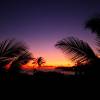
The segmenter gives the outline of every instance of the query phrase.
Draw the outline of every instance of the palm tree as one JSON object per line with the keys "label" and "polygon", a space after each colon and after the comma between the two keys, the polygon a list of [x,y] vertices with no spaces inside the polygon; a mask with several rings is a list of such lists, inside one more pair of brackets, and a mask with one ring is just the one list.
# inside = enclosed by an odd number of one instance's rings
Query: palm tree
{"label": "palm tree", "polygon": [[100,16],[100,15],[98,15],[91,18],[92,19],[87,20],[85,24],[85,28],[88,28],[89,29],[96,34],[97,38],[96,41],[97,45],[99,48],[98,50],[100,54]]}
{"label": "palm tree", "polygon": [[[83,75],[82,74],[84,71],[85,75],[94,75],[94,74],[98,76],[99,67],[98,67],[100,64],[100,60],[95,54],[92,49],[88,44],[89,43],[84,42],[83,40],[79,40],[78,38],[73,37],[69,37],[65,39],[63,39],[57,42],[56,46],[55,44],[56,47],[61,49],[65,54],[68,53],[72,54],[73,55],[72,57],[72,61],[78,62],[79,60],[80,64],[80,65],[75,68],[78,68],[78,71],[77,70],[76,73],[77,75],[77,71],[79,74],[79,75]],[[85,66],[81,64],[84,63],[85,65]],[[84,67],[87,66],[87,68]]]}
{"label": "palm tree", "polygon": [[[78,61],[82,63],[85,62],[92,64],[91,66],[92,66],[91,68],[92,70],[89,69],[89,71],[95,72],[95,74],[98,74],[100,69],[99,68],[98,66],[100,66],[100,58],[97,56],[96,55],[93,51],[92,48],[88,45],[89,44],[85,42],[82,40],[77,39],[79,38],[72,37],[68,37],[68,38],[60,40],[60,42],[59,40],[55,46],[61,49],[61,51],[62,49],[64,53],[69,53],[73,55],[72,60],[73,61],[79,62]],[[98,16],[96,16],[86,21],[85,26],[85,28],[91,29],[93,33],[94,32],[96,34],[97,38],[96,43],[97,41],[97,45],[99,48],[98,52],[99,51],[100,54],[100,15]]]}
{"label": "palm tree", "polygon": [[27,47],[23,44],[25,43],[19,42],[17,42],[17,41],[13,39],[9,40],[10,39],[2,41],[0,43],[0,59],[3,59],[3,61],[5,57],[5,60],[9,58],[10,59],[14,57],[16,57],[21,54],[24,53],[22,52],[27,50]]}
{"label": "palm tree", "polygon": [[[96,34],[97,38],[96,38],[96,42],[98,47],[98,50],[100,54],[100,14],[93,17],[92,18],[86,21],[85,28],[87,28],[89,29]],[[95,62],[95,66],[100,66],[100,58],[98,59],[98,61]],[[97,68],[98,72],[100,69],[99,67]],[[98,73],[99,73],[99,72]]]}
{"label": "palm tree", "polygon": [[10,63],[13,59],[21,54],[25,51],[27,50],[27,48],[24,43],[20,42],[18,42],[14,39],[8,40],[10,39],[7,39],[0,42],[0,74],[2,74],[2,71],[6,70],[4,69],[6,65]]}
{"label": "palm tree", "polygon": [[68,38],[60,40],[60,42],[59,40],[55,46],[61,49],[65,54],[68,53],[72,54],[74,56],[70,59],[72,59],[72,61],[76,61],[77,63],[77,61],[84,62],[91,62],[95,59],[97,59],[97,57],[90,46],[89,47],[88,43],[87,43],[82,40],[77,39],[79,38],[72,37],[68,37]]}
{"label": "palm tree", "polygon": [[18,72],[22,69],[20,67],[23,65],[27,64],[30,60],[33,60],[32,54],[28,51],[24,51],[23,53],[14,59],[14,62],[13,60],[9,70],[10,74],[14,75],[15,74],[20,73]]}
{"label": "palm tree", "polygon": [[39,57],[38,59],[37,57],[37,63],[40,68],[41,66],[44,62],[45,64],[44,59],[43,57]]}
{"label": "palm tree", "polygon": [[100,15],[98,15],[91,18],[92,19],[87,20],[85,24],[85,28],[87,28],[91,30],[92,32],[96,33],[97,37],[99,37],[100,39]]}

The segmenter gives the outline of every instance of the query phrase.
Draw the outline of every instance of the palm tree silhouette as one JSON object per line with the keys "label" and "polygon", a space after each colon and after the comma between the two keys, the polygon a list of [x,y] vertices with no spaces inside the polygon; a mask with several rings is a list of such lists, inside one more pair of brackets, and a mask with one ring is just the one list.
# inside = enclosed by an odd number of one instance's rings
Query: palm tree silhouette
{"label": "palm tree silhouette", "polygon": [[[72,60],[72,61],[76,61],[76,62],[80,61],[81,63],[85,62],[86,63],[91,64],[91,71],[90,69],[87,71],[95,74],[99,76],[98,74],[100,69],[99,68],[98,66],[100,65],[100,58],[97,56],[96,55],[92,49],[87,42],[83,42],[85,41],[79,39],[75,37],[69,37],[64,39],[63,39],[57,42],[56,46],[55,44],[56,47],[61,49],[65,54],[68,53],[72,54],[73,55]],[[97,41],[97,46],[99,46],[99,49],[100,47],[100,16],[96,17],[98,16],[96,16],[92,18],[87,21],[85,25],[85,28],[88,28],[92,30],[93,33],[94,31],[97,37],[97,39],[96,43]],[[99,50],[98,50],[100,53],[100,48]]]}
{"label": "palm tree silhouette", "polygon": [[7,39],[0,42],[0,74],[2,74],[5,70],[5,66],[10,63],[10,62],[14,60],[14,58],[19,56],[20,55],[25,51],[27,50],[27,48],[25,44],[21,42],[19,42],[14,39]]}
{"label": "palm tree silhouette", "polygon": [[99,48],[98,52],[99,51],[100,54],[100,15],[97,15],[91,18],[92,19],[87,20],[85,24],[85,28],[88,28],[89,29],[96,34],[97,38],[96,41],[97,45]]}
{"label": "palm tree silhouette", "polygon": [[[85,76],[86,75],[88,76],[92,75],[90,76],[96,75],[96,77],[100,75],[97,74],[99,74],[99,70],[100,60],[95,54],[92,49],[88,44],[89,43],[87,43],[82,40],[77,39],[79,38],[72,37],[68,37],[68,38],[60,40],[60,42],[59,40],[55,46],[56,46],[56,47],[61,49],[65,54],[68,53],[72,54],[72,56],[71,60],[77,62],[79,61],[80,63],[80,65],[76,66],[77,70],[76,71],[76,76],[78,72],[78,75],[82,75],[83,72]],[[88,67],[86,69],[85,65],[86,66]],[[81,65],[84,64],[85,66]]]}
{"label": "palm tree silhouette", "polygon": [[88,43],[84,42],[84,41],[79,39],[75,37],[69,37],[64,39],[63,39],[57,42],[57,44],[55,46],[61,49],[65,54],[68,53],[72,54],[74,56],[70,59],[73,61],[77,61],[76,62],[78,61],[83,62],[92,62],[94,60],[99,59],[97,57],[90,46],[89,47]]}
{"label": "palm tree silhouette", "polygon": [[91,19],[87,20],[85,24],[85,28],[88,28],[89,29],[97,35],[97,37],[99,37],[100,39],[100,15],[95,15],[97,16],[93,16]]}
{"label": "palm tree silhouette", "polygon": [[20,72],[21,68],[19,68],[23,65],[27,64],[29,62],[27,61],[33,60],[32,54],[28,51],[24,51],[22,54],[17,57],[15,57],[14,62],[13,60],[9,70],[10,74],[15,75],[13,74],[18,74]]}
{"label": "palm tree silhouette", "polygon": [[41,66],[44,62],[45,64],[44,59],[43,57],[39,57],[38,59],[37,57],[37,63],[40,68]]}

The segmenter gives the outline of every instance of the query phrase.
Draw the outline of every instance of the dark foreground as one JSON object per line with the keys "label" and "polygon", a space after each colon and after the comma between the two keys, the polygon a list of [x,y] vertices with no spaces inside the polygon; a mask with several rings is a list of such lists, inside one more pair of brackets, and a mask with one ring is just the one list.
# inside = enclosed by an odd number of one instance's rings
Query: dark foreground
{"label": "dark foreground", "polygon": [[1,80],[11,80],[26,81],[74,81],[81,80],[82,81],[87,80],[91,80],[96,81],[94,80],[99,80],[98,77],[94,76],[90,76],[84,75],[80,76],[82,75],[65,75],[60,73],[54,72],[48,72],[38,71],[36,72],[32,75],[23,74],[19,73],[21,74],[12,75],[14,76],[8,75],[4,76],[1,78],[0,79]]}

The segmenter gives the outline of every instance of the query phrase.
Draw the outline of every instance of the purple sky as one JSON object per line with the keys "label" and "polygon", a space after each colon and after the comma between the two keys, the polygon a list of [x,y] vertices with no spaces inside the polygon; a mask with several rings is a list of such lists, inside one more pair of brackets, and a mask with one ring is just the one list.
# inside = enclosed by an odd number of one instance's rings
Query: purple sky
{"label": "purple sky", "polygon": [[65,57],[64,56],[61,51],[60,51],[54,47],[55,43],[63,38],[70,36],[74,36],[84,40],[88,42],[93,48],[96,48],[92,45],[94,45],[94,40],[92,40],[96,37],[90,33],[90,31],[84,29],[84,25],[85,21],[93,15],[97,13],[100,13],[100,1],[98,0],[0,0],[0,39],[13,38],[15,38],[19,40],[25,41],[35,56],[41,56],[45,57],[48,63],[49,64],[53,63],[54,64],[56,65],[58,63],[59,65],[63,65]]}

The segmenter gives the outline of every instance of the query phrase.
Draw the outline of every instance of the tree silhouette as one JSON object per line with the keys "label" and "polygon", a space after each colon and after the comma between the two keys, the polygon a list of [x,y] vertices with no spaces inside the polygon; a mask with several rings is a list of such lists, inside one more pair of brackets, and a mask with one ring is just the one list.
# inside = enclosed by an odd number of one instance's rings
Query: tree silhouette
{"label": "tree silhouette", "polygon": [[[100,58],[97,57],[90,46],[89,47],[88,43],[84,42],[83,40],[79,40],[78,38],[73,37],[69,37],[65,39],[63,39],[57,42],[57,44],[55,46],[61,49],[65,54],[68,53],[72,54],[73,55],[72,60],[73,61],[78,62],[76,61],[80,61],[80,65],[76,66],[76,76],[77,74],[81,76],[83,72],[84,74],[84,76],[92,76],[94,77],[95,75],[96,79],[99,75],[99,73],[100,67],[99,69],[100,62]],[[81,64],[84,63],[84,65]]]}
{"label": "tree silhouette", "polygon": [[97,15],[91,18],[92,19],[87,20],[85,24],[85,28],[88,28],[89,29],[96,34],[97,37],[96,41],[98,48],[99,46],[98,50],[100,54],[100,15]]}
{"label": "tree silhouette", "polygon": [[18,74],[21,69],[20,67],[23,65],[27,64],[29,62],[27,61],[33,60],[32,54],[28,51],[24,51],[23,53],[14,59],[14,61],[12,61],[12,63],[10,67],[9,71],[11,75]]}
{"label": "tree silhouette", "polygon": [[15,57],[17,57],[23,53],[23,52],[27,50],[27,48],[24,43],[16,41],[15,39],[7,39],[0,42],[0,74],[2,74],[5,70],[5,66],[15,59]]}
{"label": "tree silhouette", "polygon": [[[75,37],[69,37],[64,39],[63,39],[57,42],[57,44],[55,46],[61,49],[65,54],[68,53],[72,54],[73,55],[72,60],[72,61],[76,61],[77,63],[77,61],[81,62],[80,65],[76,68],[78,68],[82,71],[82,69],[83,71],[85,67],[86,70],[85,66],[83,69],[82,68],[80,69],[79,67],[81,66],[81,67],[84,66],[84,65],[83,65],[81,65],[82,62],[88,62],[86,63],[90,65],[85,65],[86,66],[87,68],[88,69],[84,72],[91,74],[89,75],[95,75],[99,76],[99,72],[100,68],[99,69],[100,63],[100,58],[94,53],[92,49],[88,44],[89,43],[84,42],[84,41],[79,39]],[[96,41],[97,45],[99,48],[98,50],[100,54],[100,16],[96,16],[86,21],[85,25],[85,29],[86,28],[93,30],[91,31],[95,33],[97,37]]]}
{"label": "tree silhouette", "polygon": [[37,57],[37,63],[40,68],[42,64],[45,63],[44,58],[43,57],[39,57],[38,59]]}
{"label": "tree silhouette", "polygon": [[97,37],[99,37],[100,39],[100,15],[98,15],[91,18],[92,19],[87,20],[85,24],[85,28],[88,28],[89,29],[97,35]]}
{"label": "tree silhouette", "polygon": [[62,49],[65,54],[68,53],[72,54],[73,55],[72,60],[73,61],[87,62],[91,62],[95,59],[97,59],[97,57],[90,46],[89,47],[88,43],[87,43],[82,40],[77,39],[79,38],[72,37],[68,37],[68,38],[60,40],[60,42],[59,40],[55,46],[61,49],[61,51]]}

